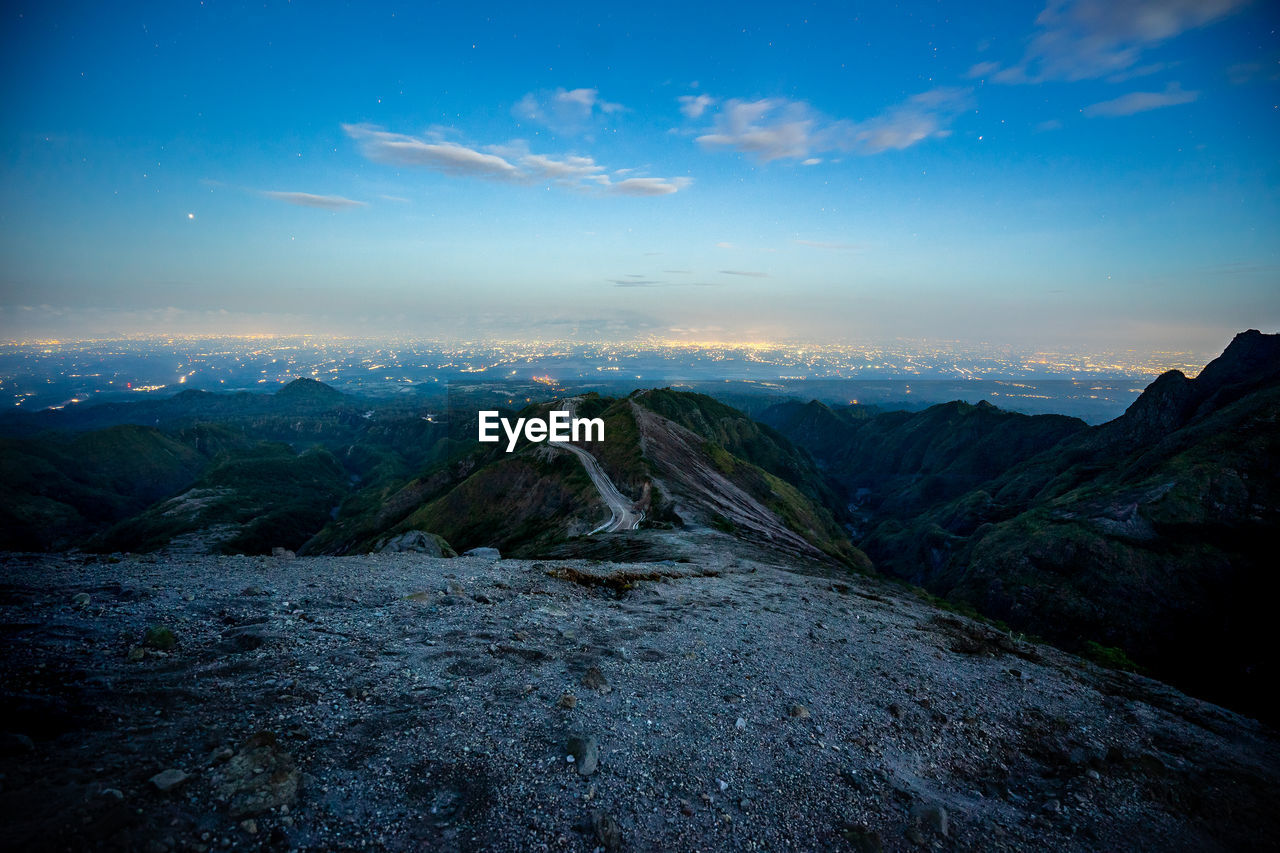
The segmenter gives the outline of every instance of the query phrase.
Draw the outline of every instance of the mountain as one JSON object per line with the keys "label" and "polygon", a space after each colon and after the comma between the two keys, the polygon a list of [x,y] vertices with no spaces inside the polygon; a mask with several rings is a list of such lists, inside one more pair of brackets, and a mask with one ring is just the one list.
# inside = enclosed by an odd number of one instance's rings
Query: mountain
{"label": "mountain", "polygon": [[860,543],[880,569],[1008,624],[1102,659],[1141,668],[1197,694],[1274,719],[1275,713],[1267,698],[1276,669],[1276,648],[1268,626],[1274,614],[1274,549],[1280,509],[1280,336],[1250,331],[1241,334],[1194,379],[1172,370],[1155,380],[1119,419],[1078,432],[974,488],[913,518],[883,517]]}
{"label": "mountain", "polygon": [[270,553],[274,547],[296,549],[329,520],[331,511],[345,495],[349,475],[337,459],[323,448],[314,448],[297,455],[286,445],[265,442],[240,453],[221,457],[186,489],[99,533],[84,544],[88,550],[103,552],[122,551],[144,552],[182,543],[199,554],[212,550],[227,553]]}
{"label": "mountain", "polygon": [[273,394],[222,394],[188,390],[167,398],[80,406],[0,418],[0,548],[14,550],[54,550],[75,547],[142,552],[168,546],[177,538],[188,548],[270,553],[273,547],[297,548],[331,521],[331,511],[351,493],[403,480],[448,453],[447,426],[433,422],[430,404],[417,394],[412,399],[368,400],[348,396],[311,379],[298,379]]}
{"label": "mountain", "polygon": [[[681,541],[727,536],[864,569],[871,567],[821,500],[834,492],[806,454],[780,434],[705,396],[662,389],[614,399],[591,394],[573,401],[577,417],[600,417],[605,423],[605,441],[580,444],[634,510],[646,518],[642,530],[620,536],[588,537],[611,514],[580,460],[563,448],[521,441],[511,454],[498,445],[479,445],[403,484],[353,496],[340,508],[334,521],[307,543],[302,553],[344,554],[376,550],[412,531],[439,535],[458,551],[491,545],[512,556],[587,554],[597,557],[626,556],[639,559],[667,559],[679,553]],[[535,404],[509,416],[545,418],[551,404]]]}
{"label": "mountain", "polygon": [[316,380],[305,377],[300,377],[290,382],[275,392],[274,396],[277,400],[282,401],[295,405],[311,405],[322,406],[338,404],[344,399],[344,395],[339,391]]}
{"label": "mountain", "polygon": [[865,510],[895,517],[909,516],[961,494],[1086,428],[1084,421],[1060,415],[1027,415],[1003,411],[983,401],[973,405],[959,401],[935,405],[919,412],[874,412],[858,406],[831,408],[817,401],[806,404],[791,402],[773,406],[762,413],[760,419],[812,453],[822,467]]}
{"label": "mountain", "polygon": [[195,478],[208,462],[208,457],[186,442],[149,427],[122,425],[88,433],[23,439],[0,438],[0,550],[43,550],[74,546],[101,526],[119,521],[170,494]]}

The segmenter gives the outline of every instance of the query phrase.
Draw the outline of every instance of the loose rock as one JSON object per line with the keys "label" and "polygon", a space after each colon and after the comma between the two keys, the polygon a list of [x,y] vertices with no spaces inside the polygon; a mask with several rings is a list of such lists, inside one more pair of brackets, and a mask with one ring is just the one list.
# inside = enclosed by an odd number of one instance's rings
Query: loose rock
{"label": "loose rock", "polygon": [[924,803],[918,803],[911,809],[911,816],[916,826],[923,826],[931,829],[944,837],[949,836],[949,817],[946,809],[940,805]]}
{"label": "loose rock", "polygon": [[570,737],[566,744],[566,754],[572,758],[578,773],[584,776],[588,776],[595,772],[598,766],[599,750],[598,744],[595,738],[575,735]]}
{"label": "loose rock", "polygon": [[154,785],[159,791],[166,792],[176,788],[188,779],[190,775],[179,769],[171,768],[163,771],[150,778],[150,783]]}

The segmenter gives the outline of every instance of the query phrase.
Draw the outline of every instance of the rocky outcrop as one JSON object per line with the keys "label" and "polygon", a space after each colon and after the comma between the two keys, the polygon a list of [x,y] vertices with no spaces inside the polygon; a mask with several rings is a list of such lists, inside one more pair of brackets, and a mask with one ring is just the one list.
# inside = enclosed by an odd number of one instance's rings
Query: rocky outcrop
{"label": "rocky outcrop", "polygon": [[433,557],[452,557],[457,556],[446,540],[438,535],[419,530],[412,530],[385,538],[372,549],[375,553],[418,553]]}

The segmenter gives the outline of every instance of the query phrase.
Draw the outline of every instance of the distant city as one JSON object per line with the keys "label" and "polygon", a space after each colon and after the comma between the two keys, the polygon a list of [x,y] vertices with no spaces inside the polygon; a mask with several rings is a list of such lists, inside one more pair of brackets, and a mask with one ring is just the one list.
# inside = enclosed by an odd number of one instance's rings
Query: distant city
{"label": "distant city", "polygon": [[1193,376],[1214,354],[1146,351],[1098,352],[1046,351],[944,341],[901,341],[871,344],[737,343],[648,340],[620,343],[523,340],[443,342],[405,339],[302,337],[153,337],[116,340],[51,340],[0,344],[0,405],[22,411],[170,395],[186,389],[269,392],[298,377],[314,378],[346,393],[374,397],[408,392],[443,393],[444,388],[499,383],[546,388],[546,397],[569,390],[627,391],[636,388],[669,385],[692,387],[722,396],[765,399],[795,397],[911,408],[951,399],[982,400],[1012,410],[1071,414],[1096,422],[1118,415],[1156,375],[1175,368]]}

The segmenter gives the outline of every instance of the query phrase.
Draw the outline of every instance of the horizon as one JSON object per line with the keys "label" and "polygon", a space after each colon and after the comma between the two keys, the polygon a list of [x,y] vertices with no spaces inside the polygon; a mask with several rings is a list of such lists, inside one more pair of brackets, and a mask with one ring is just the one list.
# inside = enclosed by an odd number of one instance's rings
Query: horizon
{"label": "horizon", "polygon": [[695,390],[728,400],[766,396],[909,409],[955,400],[989,403],[1026,414],[1065,413],[1097,424],[1120,414],[1154,377],[1173,369],[1193,378],[1221,352],[1065,349],[940,341],[903,340],[859,343],[676,341],[653,338],[633,341],[499,340],[442,341],[415,337],[243,336],[221,335],[140,335],[127,338],[0,343],[0,406],[27,412],[168,396],[184,390],[273,392],[296,378],[316,379],[355,397],[389,397],[412,391],[425,400],[457,385],[506,386],[513,398],[593,391],[613,397],[644,387],[671,387]]}
{"label": "horizon", "polygon": [[533,9],[268,8],[250,19],[240,7],[160,4],[130,9],[7,8],[4,122],[0,130],[0,336],[17,340],[261,334],[529,340],[841,343],[908,339],[1087,349],[1215,353],[1241,328],[1280,328],[1280,205],[1275,148],[1280,136],[1280,55],[1274,11],[1264,3],[1066,0],[1011,12],[949,5],[866,10],[662,7],[638,21],[587,8],[552,19]]}

